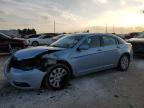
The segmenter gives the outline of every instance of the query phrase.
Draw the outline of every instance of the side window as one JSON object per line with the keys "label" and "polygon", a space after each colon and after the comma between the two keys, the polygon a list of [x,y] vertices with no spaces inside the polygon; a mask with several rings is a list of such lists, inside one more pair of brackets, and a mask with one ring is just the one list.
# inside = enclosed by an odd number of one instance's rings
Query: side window
{"label": "side window", "polygon": [[92,37],[88,37],[83,43],[83,45],[87,45],[91,48],[101,47],[100,46],[100,38],[97,36],[90,36]]}
{"label": "side window", "polygon": [[43,36],[43,39],[47,38],[47,36]]}
{"label": "side window", "polygon": [[51,37],[49,36],[44,36],[44,39],[49,38]]}
{"label": "side window", "polygon": [[114,37],[106,36],[101,37],[103,38],[103,45],[106,46],[110,46],[118,44],[117,43],[117,41]]}

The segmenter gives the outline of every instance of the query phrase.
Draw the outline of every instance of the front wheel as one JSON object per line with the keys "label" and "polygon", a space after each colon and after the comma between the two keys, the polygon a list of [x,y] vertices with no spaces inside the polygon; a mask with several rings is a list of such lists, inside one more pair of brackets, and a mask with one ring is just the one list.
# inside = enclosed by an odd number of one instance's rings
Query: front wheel
{"label": "front wheel", "polygon": [[128,69],[130,61],[129,57],[127,55],[123,55],[120,59],[119,61],[118,68],[118,69],[122,71],[126,71]]}
{"label": "front wheel", "polygon": [[61,89],[67,85],[69,81],[70,77],[70,72],[68,67],[62,64],[57,64],[51,67],[51,68],[47,70],[47,74],[45,79],[45,83],[46,87],[49,87],[55,90],[57,90]]}
{"label": "front wheel", "polygon": [[36,41],[34,41],[33,43],[32,41],[32,46],[38,46],[40,44]]}

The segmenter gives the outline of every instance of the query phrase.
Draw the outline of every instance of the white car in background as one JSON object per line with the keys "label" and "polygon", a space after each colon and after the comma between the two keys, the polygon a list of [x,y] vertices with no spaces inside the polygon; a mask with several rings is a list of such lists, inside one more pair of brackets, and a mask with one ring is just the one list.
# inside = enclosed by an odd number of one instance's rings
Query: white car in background
{"label": "white car in background", "polygon": [[45,34],[42,35],[37,38],[33,38],[27,39],[27,41],[28,45],[33,46],[46,45],[50,45],[52,42],[52,36],[50,35],[43,35]]}
{"label": "white car in background", "polygon": [[66,35],[62,34],[54,37],[52,37],[52,43],[53,43]]}

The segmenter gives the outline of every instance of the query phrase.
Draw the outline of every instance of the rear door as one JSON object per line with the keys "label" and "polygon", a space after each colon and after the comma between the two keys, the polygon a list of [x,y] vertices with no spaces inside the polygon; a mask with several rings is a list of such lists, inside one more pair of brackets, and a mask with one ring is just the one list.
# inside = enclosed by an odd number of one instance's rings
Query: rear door
{"label": "rear door", "polygon": [[118,42],[116,38],[112,36],[105,36],[107,35],[103,36],[105,35],[101,36],[103,48],[102,46],[102,58],[103,56],[102,63],[103,67],[112,67],[117,64],[117,63],[119,56],[118,50],[119,46],[118,48]]}

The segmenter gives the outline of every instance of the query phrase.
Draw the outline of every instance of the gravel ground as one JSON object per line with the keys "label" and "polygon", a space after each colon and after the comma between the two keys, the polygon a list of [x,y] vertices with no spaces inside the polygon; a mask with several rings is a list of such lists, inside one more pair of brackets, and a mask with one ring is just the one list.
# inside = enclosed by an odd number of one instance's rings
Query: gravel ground
{"label": "gravel ground", "polygon": [[2,69],[4,62],[7,58],[8,57],[1,57],[0,60],[1,67],[0,68],[0,86],[1,84],[0,93],[0,108],[46,108],[44,107],[51,108],[144,108],[144,58],[135,58],[128,71],[126,72],[120,72],[115,69],[113,69],[92,74],[76,78],[72,80],[71,81],[69,86],[62,90],[58,91],[46,90],[42,91],[36,90],[20,90],[13,87],[5,83],[6,82],[3,77],[2,74]]}
{"label": "gravel ground", "polygon": [[[4,65],[5,62],[8,58],[8,56],[0,55],[0,90],[4,85],[5,87],[6,82],[4,76],[3,72],[2,74]],[[1,108],[1,107],[0,106],[0,108]]]}

